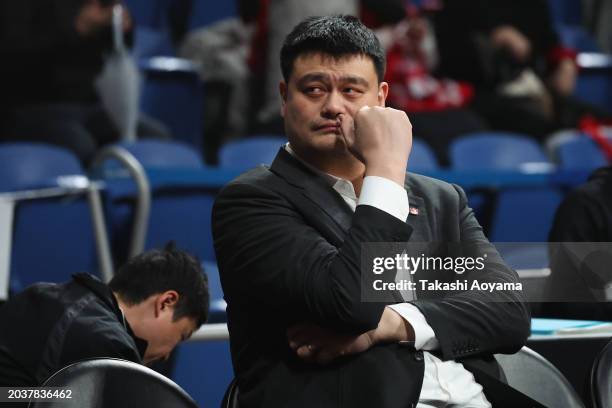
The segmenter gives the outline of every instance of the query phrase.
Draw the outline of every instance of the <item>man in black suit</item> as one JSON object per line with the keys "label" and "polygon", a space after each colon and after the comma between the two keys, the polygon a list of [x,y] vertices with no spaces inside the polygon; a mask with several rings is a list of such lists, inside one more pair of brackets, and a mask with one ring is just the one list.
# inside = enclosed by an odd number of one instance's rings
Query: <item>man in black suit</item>
{"label": "man in black suit", "polygon": [[410,122],[404,112],[384,107],[388,86],[383,82],[385,58],[377,38],[353,16],[311,18],[299,24],[287,37],[280,56],[284,79],[279,86],[288,144],[281,149],[270,168],[259,167],[235,179],[218,195],[213,212],[213,236],[226,300],[233,361],[239,385],[241,407],[367,407],[448,406],[483,407],[523,404],[512,399],[512,391],[494,378],[500,375],[492,353],[517,351],[525,342],[529,331],[529,314],[520,294],[514,290],[458,292],[406,302],[394,292],[384,303],[362,300],[361,244],[375,242],[471,242],[487,259],[487,268],[477,274],[465,273],[465,280],[514,285],[518,280],[517,274],[506,266],[484,236],[460,187],[406,172],[412,141]]}

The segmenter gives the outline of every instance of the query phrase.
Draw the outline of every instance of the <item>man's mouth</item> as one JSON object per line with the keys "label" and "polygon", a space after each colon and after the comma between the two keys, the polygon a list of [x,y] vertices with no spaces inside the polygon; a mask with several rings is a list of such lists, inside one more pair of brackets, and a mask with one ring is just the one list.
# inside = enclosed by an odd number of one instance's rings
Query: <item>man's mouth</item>
{"label": "man's mouth", "polygon": [[324,132],[328,132],[339,133],[340,131],[340,125],[334,122],[327,122],[329,123],[325,123],[317,125],[314,128],[315,131]]}

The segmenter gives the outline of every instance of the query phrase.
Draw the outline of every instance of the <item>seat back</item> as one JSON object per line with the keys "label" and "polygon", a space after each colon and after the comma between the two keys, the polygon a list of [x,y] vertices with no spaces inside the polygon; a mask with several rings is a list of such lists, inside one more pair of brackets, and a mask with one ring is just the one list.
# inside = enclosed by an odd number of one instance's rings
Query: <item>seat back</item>
{"label": "seat back", "polygon": [[[612,57],[605,54],[580,54],[579,61],[583,59],[574,90],[573,96],[581,100],[592,104],[607,112],[611,112],[612,108]],[[603,58],[607,60],[601,67],[588,67],[583,61],[588,58],[595,58],[599,59]]]}
{"label": "seat back", "polygon": [[130,152],[144,167],[163,167],[199,169],[205,166],[200,155],[193,147],[181,142],[172,141],[140,140],[136,142],[127,142],[119,144]]}
{"label": "seat back", "polygon": [[189,25],[190,30],[198,29],[224,19],[238,16],[237,1],[224,1],[202,0],[194,2]]}
{"label": "seat back", "polygon": [[591,372],[590,384],[591,400],[594,408],[612,408],[612,341],[610,341],[599,354],[595,360]]}
{"label": "seat back", "polygon": [[568,381],[556,367],[542,356],[529,348],[523,347],[518,353],[511,355],[496,354],[495,357],[501,366],[503,370],[509,385],[526,395],[548,407],[584,407],[583,403],[576,392]]}
{"label": "seat back", "polygon": [[529,163],[549,163],[548,159],[538,143],[528,136],[506,132],[477,132],[461,136],[453,141],[450,147],[450,158],[452,168],[456,170],[519,170]]}
{"label": "seat back", "polygon": [[561,42],[566,47],[575,49],[584,52],[600,52],[601,50],[596,41],[585,29],[579,26],[565,25],[560,25],[557,29]]}
{"label": "seat back", "polygon": [[[150,201],[150,213],[145,221],[144,249],[158,248],[173,239],[179,247],[197,256],[202,260],[214,260],[210,222],[214,193],[204,188],[200,188],[197,181],[186,184],[173,175],[177,170],[181,176],[188,176],[192,169],[195,173],[205,167],[198,152],[187,145],[175,142],[143,141],[121,144],[141,165],[152,170],[148,175],[150,191],[145,200]],[[127,242],[130,237],[134,240],[134,236],[130,232],[133,220],[137,213],[136,199],[138,195],[136,187],[129,181],[107,178],[109,196],[108,207],[114,253],[122,260],[129,255],[124,250],[130,246]],[[103,168],[109,168],[106,161]]]}
{"label": "seat back", "polygon": [[174,139],[188,143],[200,152],[202,148],[203,128],[202,118],[205,93],[204,86],[195,70],[189,69],[176,69],[171,65],[165,66],[164,60],[152,60],[144,69],[141,63],[141,69],[143,76],[142,89],[140,99],[140,108],[143,112],[164,123],[171,131]]}
{"label": "seat back", "polygon": [[496,203],[492,218],[489,237],[493,242],[546,242],[553,223],[555,212],[564,197],[559,189],[553,186],[533,188],[528,187],[522,188],[507,187],[496,194]]}
{"label": "seat back", "polygon": [[219,155],[219,163],[220,167],[247,170],[262,164],[270,165],[281,147],[287,142],[285,136],[256,136],[229,142],[225,144],[220,148]]}
{"label": "seat back", "polygon": [[91,209],[84,194],[69,194],[62,187],[66,185],[58,178],[78,175],[77,181],[87,183],[79,161],[70,151],[54,146],[36,143],[1,143],[0,148],[0,192],[16,192],[24,190],[37,190],[27,197],[12,199],[13,211],[3,213],[2,227],[8,226],[9,230],[4,230],[6,241],[0,251],[10,254],[8,268],[10,276],[9,285],[11,291],[15,293],[20,291],[30,284],[41,281],[54,282],[62,282],[68,280],[72,274],[80,272],[98,273],[99,268]]}
{"label": "seat back", "polygon": [[[468,171],[485,171],[489,170],[514,171],[549,170],[552,166],[542,148],[533,140],[527,136],[504,132],[479,132],[460,137],[452,143],[450,156],[453,169]],[[561,199],[561,193],[554,188],[542,187],[535,188],[505,187],[495,195],[489,238],[493,241],[522,241],[529,242],[546,241],[555,211]]]}
{"label": "seat back", "polygon": [[72,391],[71,399],[56,399],[51,402],[35,402],[30,404],[30,408],[96,408],[100,407],[129,408],[137,407],[162,408],[172,407],[179,408],[198,408],[191,397],[175,383],[158,373],[139,364],[119,359],[104,358],[87,360],[75,363],[63,368],[47,379],[43,385],[45,387],[62,387]]}
{"label": "seat back", "polygon": [[59,147],[40,143],[16,143],[0,143],[0,191],[11,191],[43,187],[55,184],[54,178],[67,175],[84,175],[80,163],[74,154],[67,150]]}
{"label": "seat back", "polygon": [[438,169],[439,165],[435,156],[432,150],[427,143],[419,139],[413,139],[412,148],[408,163],[408,170],[415,172],[433,171]]}
{"label": "seat back", "polygon": [[[605,166],[607,162],[604,154],[594,140],[578,131],[569,130],[556,133],[548,139],[547,146],[548,151],[562,169],[593,170],[599,167]],[[612,144],[612,132],[609,130],[604,131]]]}

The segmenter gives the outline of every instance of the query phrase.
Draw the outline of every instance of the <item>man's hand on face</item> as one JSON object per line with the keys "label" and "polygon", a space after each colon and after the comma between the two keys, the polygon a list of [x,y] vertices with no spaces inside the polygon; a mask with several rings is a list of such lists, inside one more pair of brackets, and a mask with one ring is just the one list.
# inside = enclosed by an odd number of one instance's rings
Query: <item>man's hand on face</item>
{"label": "man's hand on face", "polygon": [[380,344],[403,341],[414,341],[414,331],[411,325],[392,309],[385,307],[377,328],[357,336],[337,333],[331,330],[309,323],[300,324],[290,327],[287,332],[289,345],[301,359],[310,362],[322,364],[327,364],[340,357],[361,353],[366,351],[375,344]]}
{"label": "man's hand on face", "polygon": [[376,106],[372,107],[364,106],[353,117],[341,113],[338,117],[339,125],[346,144],[351,153],[366,165],[366,175],[377,176],[387,178],[403,186],[404,182],[408,159],[412,145],[412,126],[405,112],[391,108]]}

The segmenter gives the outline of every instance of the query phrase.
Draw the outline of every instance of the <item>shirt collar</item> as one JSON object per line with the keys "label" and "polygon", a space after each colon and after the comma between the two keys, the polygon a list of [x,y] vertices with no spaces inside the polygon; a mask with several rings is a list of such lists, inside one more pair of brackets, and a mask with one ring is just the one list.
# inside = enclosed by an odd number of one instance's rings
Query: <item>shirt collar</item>
{"label": "shirt collar", "polygon": [[284,147],[286,151],[290,154],[297,160],[316,174],[320,176],[338,193],[346,200],[348,199],[356,204],[358,198],[356,195],[353,184],[347,180],[321,171],[305,161],[298,157],[292,149],[290,143],[286,143]]}

